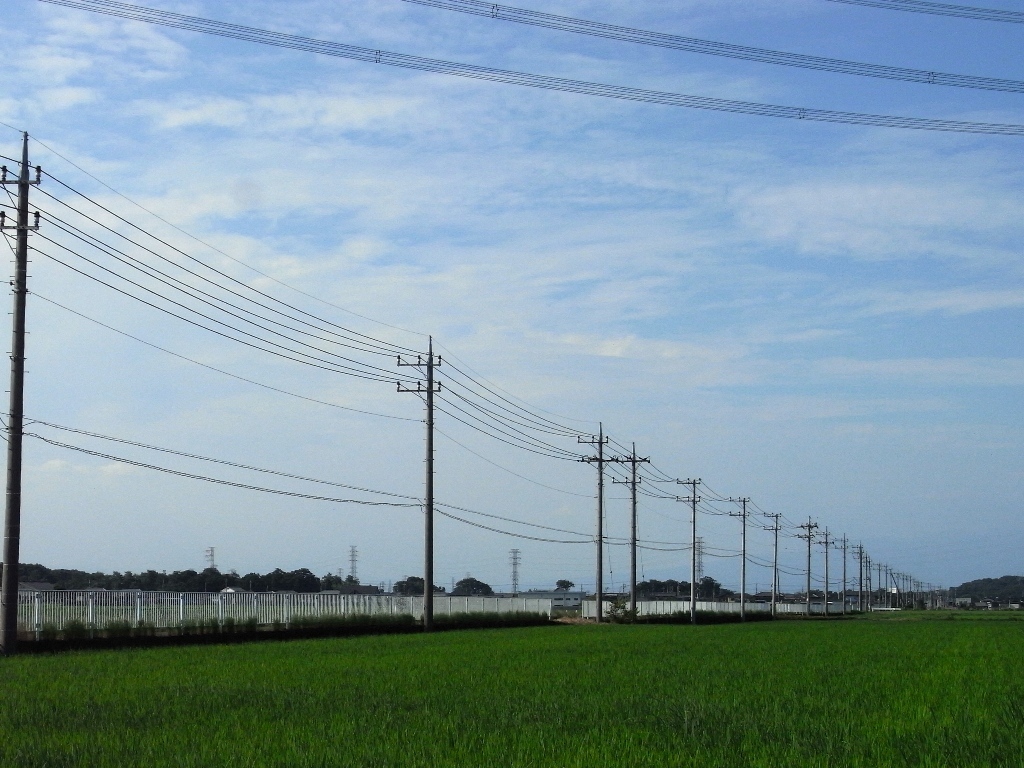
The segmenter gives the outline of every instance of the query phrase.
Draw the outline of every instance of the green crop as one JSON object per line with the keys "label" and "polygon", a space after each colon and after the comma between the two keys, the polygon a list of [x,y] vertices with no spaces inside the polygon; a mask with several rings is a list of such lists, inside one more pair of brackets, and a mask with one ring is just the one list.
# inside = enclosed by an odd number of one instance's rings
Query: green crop
{"label": "green crop", "polygon": [[678,625],[553,626],[120,651],[90,651],[0,659],[0,765],[27,768],[134,766],[244,767],[571,766],[579,768],[693,766],[1021,766],[1024,762],[1020,730],[1024,717],[1024,621],[924,620],[783,621],[694,627]]}

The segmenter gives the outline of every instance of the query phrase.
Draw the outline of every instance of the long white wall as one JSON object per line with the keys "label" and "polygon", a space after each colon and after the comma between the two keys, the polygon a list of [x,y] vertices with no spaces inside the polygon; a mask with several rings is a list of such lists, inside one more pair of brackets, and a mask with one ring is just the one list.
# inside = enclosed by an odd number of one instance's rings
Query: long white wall
{"label": "long white wall", "polygon": [[[410,615],[418,618],[423,614],[422,598],[391,595],[350,595],[323,593],[198,593],[126,591],[23,591],[19,593],[18,630],[39,633],[45,625],[61,631],[69,621],[79,622],[90,629],[101,630],[114,622],[127,622],[134,626],[144,623],[159,628],[169,628],[214,621],[221,625],[228,619],[240,624],[254,619],[258,625],[280,624],[286,626],[298,618],[323,616],[386,615]],[[552,614],[553,600],[539,598],[434,596],[434,615],[445,615],[475,612],[505,613],[522,612]]]}
{"label": "long white wall", "polygon": [[[688,600],[653,600],[643,601],[637,600],[637,611],[639,616],[668,615],[675,613],[690,613],[690,604]],[[740,613],[740,603],[734,602],[696,601],[696,610],[701,611],[721,613]],[[776,614],[806,614],[806,603],[776,603]],[[587,618],[596,618],[596,600],[585,600],[582,606],[582,617]],[[747,613],[769,613],[771,606],[767,603],[756,603],[748,602],[745,607]],[[829,603],[829,613],[841,613],[842,605],[838,603]],[[824,611],[822,604],[818,602],[811,605],[812,614],[820,614]],[[612,606],[612,601],[604,600],[603,605],[603,615],[607,617]]]}

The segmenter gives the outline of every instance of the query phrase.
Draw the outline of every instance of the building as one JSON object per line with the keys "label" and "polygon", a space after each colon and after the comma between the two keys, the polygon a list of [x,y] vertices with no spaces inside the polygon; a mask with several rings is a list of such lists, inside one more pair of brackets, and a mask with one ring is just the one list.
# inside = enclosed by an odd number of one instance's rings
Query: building
{"label": "building", "polygon": [[55,585],[50,583],[42,582],[19,582],[18,587],[19,591],[29,591],[34,592],[51,591],[55,589]]}
{"label": "building", "polygon": [[500,595],[510,597],[522,597],[534,599],[548,599],[552,600],[552,606],[554,610],[569,610],[581,608],[585,594],[583,591],[554,590],[550,591],[532,591],[522,592],[515,595],[509,594]]}

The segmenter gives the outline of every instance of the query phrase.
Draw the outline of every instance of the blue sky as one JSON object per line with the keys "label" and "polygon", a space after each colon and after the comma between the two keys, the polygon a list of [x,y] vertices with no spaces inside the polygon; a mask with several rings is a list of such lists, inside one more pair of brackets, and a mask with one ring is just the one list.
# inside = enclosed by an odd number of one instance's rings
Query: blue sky
{"label": "blue sky", "polygon": [[[40,146],[32,151],[47,170],[174,243],[264,289],[359,330],[419,349],[427,332],[476,372],[541,408],[606,428],[675,476],[699,476],[724,495],[744,495],[796,522],[810,515],[901,569],[938,584],[1020,571],[1024,273],[1021,265],[1022,139],[804,123],[630,103],[424,74],[168,30],[21,0],[7,4],[6,41],[23,54],[1,62],[0,119],[25,130],[165,219],[272,276],[348,309],[417,333],[377,325],[286,291],[136,210]],[[403,493],[421,493],[422,425],[353,415],[280,396],[184,363],[36,300],[30,302],[28,413],[37,418],[175,448]],[[244,571],[310,566],[320,573],[346,566],[348,545],[359,545],[363,579],[383,583],[420,571],[420,516],[281,499],[164,476],[28,442],[23,557],[55,566],[108,569],[201,567],[204,547],[217,546],[219,565]],[[1021,96],[832,75],[645,48],[472,17],[391,0],[227,3],[210,1],[159,4],[159,8],[391,51],[564,77],[725,98],[875,113],[1024,124]],[[972,22],[805,0],[694,2],[548,2],[531,9],[741,44],[947,72],[1024,79],[1019,25]],[[240,375],[337,403],[416,419],[419,403],[388,386],[300,371],[174,322],[38,258],[31,289],[101,321]],[[449,502],[581,531],[593,528],[593,470],[516,451],[442,418],[439,428],[491,461],[578,495],[555,493],[518,479],[438,437],[438,495]],[[438,581],[471,574],[496,585],[508,584],[507,550],[523,549],[523,582],[540,587],[562,577],[593,584],[591,548],[520,541],[442,521],[438,533]],[[680,542],[688,526],[683,505],[645,499],[641,534]],[[701,530],[723,556],[739,547],[738,522],[706,515]],[[647,551],[643,576],[683,577],[687,554]],[[627,507],[616,485],[607,516],[613,536],[626,533]],[[705,570],[728,585],[739,581],[736,558],[708,559]],[[625,579],[626,552],[612,547],[609,580]],[[801,568],[800,541],[786,539],[786,568]],[[770,552],[770,536],[756,528],[750,543],[759,558]],[[17,133],[0,136],[3,155],[17,152]],[[770,572],[753,567],[749,581],[765,586]],[[1024,10],[1022,3],[988,1],[986,6]]]}

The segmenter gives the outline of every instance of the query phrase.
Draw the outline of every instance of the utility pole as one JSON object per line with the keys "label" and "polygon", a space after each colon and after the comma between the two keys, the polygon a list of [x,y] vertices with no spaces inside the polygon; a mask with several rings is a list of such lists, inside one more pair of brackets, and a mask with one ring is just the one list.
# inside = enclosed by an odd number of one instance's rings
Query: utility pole
{"label": "utility pole", "polygon": [[697,620],[696,611],[696,602],[697,594],[696,590],[697,572],[697,505],[701,498],[697,494],[697,488],[701,483],[701,479],[676,480],[678,484],[691,486],[691,495],[687,497],[676,497],[677,501],[691,502],[691,568],[690,591],[690,612],[691,624],[696,624]]}
{"label": "utility pole", "polygon": [[521,562],[521,549],[515,548],[510,551],[509,561],[512,571],[512,590],[513,596],[518,596],[519,590],[519,569]]}
{"label": "utility pole", "polygon": [[776,513],[765,515],[773,520],[773,525],[770,527],[765,527],[765,529],[773,532],[774,538],[773,561],[773,574],[771,604],[771,614],[774,618],[776,614],[776,604],[778,588],[778,538],[781,514]]}
{"label": "utility pole", "polygon": [[[879,590],[883,589],[885,583],[882,578],[882,573],[883,565],[879,563],[876,564],[877,578],[877,585]],[[878,598],[879,608],[887,607],[887,603],[883,601],[883,593],[880,592]]]}
{"label": "utility pole", "polygon": [[874,607],[873,602],[872,558],[865,553],[864,556],[864,574],[866,582],[866,601],[865,610],[872,611]]}
{"label": "utility pole", "polygon": [[41,179],[41,168],[37,165],[34,181],[30,179],[28,155],[28,132],[23,134],[23,148],[21,166],[17,181],[7,179],[7,168],[3,166],[0,181],[3,185],[17,185],[18,191],[16,225],[7,226],[5,212],[0,212],[0,230],[15,230],[15,268],[11,360],[9,415],[7,431],[8,452],[4,527],[2,585],[0,589],[0,653],[13,656],[17,649],[17,638],[22,476],[22,461],[26,300],[27,292],[28,232],[39,229],[39,215],[36,211],[34,225],[29,225],[29,191],[32,185],[39,184]]}
{"label": "utility pole", "polygon": [[864,586],[863,582],[864,576],[864,556],[862,544],[858,544],[854,549],[854,555],[858,563],[858,579],[857,583],[858,589],[858,612],[864,612]]}
{"label": "utility pole", "polygon": [[747,505],[750,500],[747,496],[739,498],[731,498],[727,500],[742,505],[742,510],[738,513],[727,513],[731,516],[741,518],[741,568],[740,613],[741,621],[745,621],[746,566],[747,562],[746,547],[747,513]]}
{"label": "utility pole", "polygon": [[842,613],[844,616],[847,612],[847,554],[848,542],[845,533],[842,539],[843,563],[842,590],[841,589],[842,601]]}
{"label": "utility pole", "polygon": [[823,614],[826,618],[829,614],[829,532],[826,526],[824,533],[824,571]]}
{"label": "utility pole", "polygon": [[423,628],[426,633],[433,629],[433,565],[434,459],[433,439],[434,435],[434,394],[441,389],[440,384],[435,384],[434,377],[435,366],[441,366],[441,358],[433,354],[432,335],[428,339],[428,351],[425,362],[421,355],[417,355],[416,361],[403,360],[402,355],[398,355],[398,367],[414,367],[425,370],[426,383],[417,380],[415,388],[406,387],[400,380],[397,384],[397,391],[414,393],[423,397],[426,411],[426,458],[424,516],[424,584],[423,607]]}
{"label": "utility pole", "polygon": [[356,545],[351,545],[349,554],[350,564],[350,576],[354,583],[358,583],[358,572],[357,568],[358,558],[358,550]]}
{"label": "utility pole", "polygon": [[802,534],[797,534],[798,538],[806,539],[807,543],[806,594],[806,616],[811,617],[811,550],[813,541],[815,537],[814,530],[818,528],[818,524],[812,522],[812,520],[809,516],[807,524],[802,524],[798,527],[807,532]]}
{"label": "utility pole", "polygon": [[613,478],[612,482],[630,485],[631,503],[630,569],[630,613],[635,618],[637,609],[636,590],[637,556],[637,486],[641,481],[637,474],[637,464],[649,463],[650,458],[638,458],[633,442],[630,455],[626,457],[611,457],[609,461],[630,464],[631,470],[630,479],[621,481]]}
{"label": "utility pole", "polygon": [[603,529],[604,507],[604,446],[608,443],[608,439],[603,433],[603,423],[599,423],[599,434],[595,437],[578,437],[578,444],[596,445],[597,449],[597,456],[591,457],[583,457],[580,461],[596,464],[598,472],[597,517],[596,560],[596,584],[595,597],[596,601],[595,612],[596,623],[601,623],[603,615],[603,544],[604,536]]}

